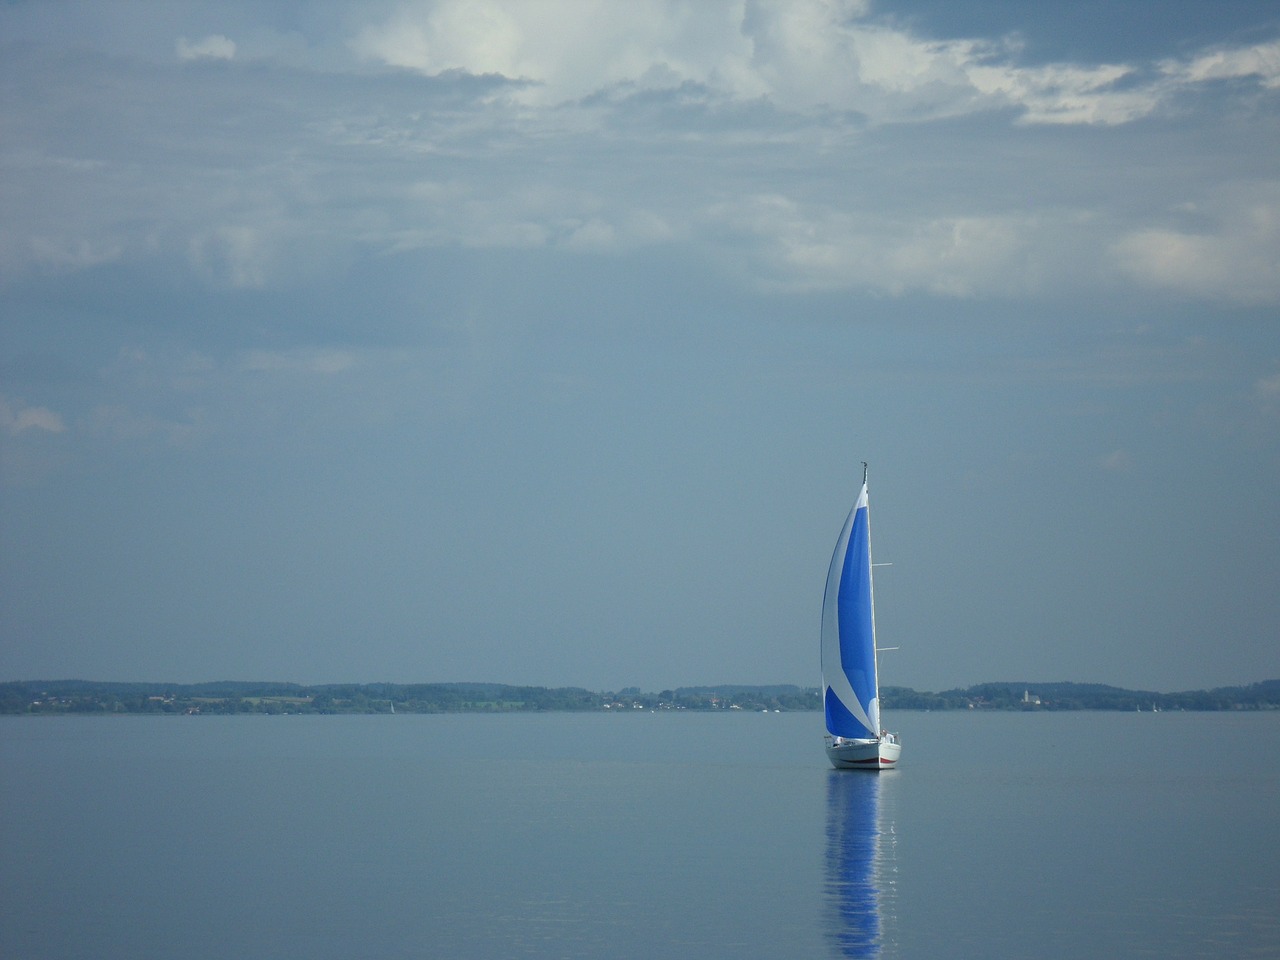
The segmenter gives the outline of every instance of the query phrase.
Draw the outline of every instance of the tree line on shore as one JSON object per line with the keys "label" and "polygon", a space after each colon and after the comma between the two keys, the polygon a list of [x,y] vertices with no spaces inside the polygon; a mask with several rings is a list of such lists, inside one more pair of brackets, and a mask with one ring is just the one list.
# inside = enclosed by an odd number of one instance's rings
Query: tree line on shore
{"label": "tree line on shore", "polygon": [[[726,685],[676,688],[648,694],[634,687],[600,693],[577,687],[554,688],[480,683],[387,683],[306,685],[290,683],[230,681],[191,684],[58,680],[0,682],[0,714],[334,714],[673,710],[820,711],[820,689],[786,685]],[[1092,683],[986,683],[934,693],[902,687],[883,687],[881,697],[884,710],[1115,710],[1200,711],[1280,709],[1280,679],[1246,685],[1175,693],[1139,691]]]}

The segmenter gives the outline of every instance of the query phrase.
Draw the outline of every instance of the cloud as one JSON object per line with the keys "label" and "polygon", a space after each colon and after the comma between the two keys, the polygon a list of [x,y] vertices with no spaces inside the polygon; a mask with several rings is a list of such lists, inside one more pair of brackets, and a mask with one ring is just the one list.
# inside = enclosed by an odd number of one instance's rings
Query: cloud
{"label": "cloud", "polygon": [[50,437],[65,433],[67,428],[61,415],[44,406],[27,406],[21,401],[12,401],[0,395],[0,431],[13,439],[0,444],[0,486],[24,486],[38,483],[62,467],[69,455],[69,446],[61,441],[52,441]]}
{"label": "cloud", "polygon": [[643,0],[622,4],[604,0],[545,0],[537,4],[479,0],[441,0],[405,3],[383,22],[361,28],[351,42],[353,50],[360,56],[434,75],[456,70],[476,75],[494,74],[531,84],[521,97],[530,104],[552,104],[575,100],[621,82],[645,83],[646,78],[666,77],[671,85],[716,75],[740,84],[750,73],[744,67],[750,56],[750,42],[740,33],[741,4],[715,0],[694,4],[656,0]]}
{"label": "cloud", "polygon": [[351,42],[358,56],[436,76],[449,71],[498,75],[528,84],[521,95],[530,104],[557,105],[624,84],[673,88],[685,83],[701,84],[739,101],[764,98],[788,110],[830,109],[856,112],[878,122],[917,121],[1013,108],[1023,124],[1120,125],[1150,115],[1184,88],[1218,79],[1256,78],[1266,88],[1280,87],[1280,42],[1209,51],[1188,59],[1149,64],[1048,64],[1029,67],[1017,63],[1019,45],[1011,39],[924,40],[901,28],[875,19],[870,4],[853,0],[698,0],[641,0],[623,5],[596,0],[555,0],[534,4],[505,0],[441,0],[405,3],[383,22],[362,28]]}
{"label": "cloud", "polygon": [[25,406],[20,401],[13,403],[0,397],[0,429],[14,436],[30,430],[52,433],[63,433],[66,427],[61,416],[55,412],[43,406]]}
{"label": "cloud", "polygon": [[647,209],[639,196],[605,197],[583,186],[520,182],[509,185],[494,180],[483,185],[460,178],[444,181],[419,181],[407,187],[399,225],[390,235],[390,253],[454,245],[475,249],[561,249],[582,253],[619,252],[671,241],[676,231],[667,216]]}
{"label": "cloud", "polygon": [[258,289],[267,285],[275,246],[260,227],[245,225],[217,227],[194,237],[188,243],[189,260],[210,280],[243,289]]}
{"label": "cloud", "polygon": [[212,59],[229,60],[235,58],[236,44],[227,37],[214,33],[194,42],[188,42],[185,37],[179,38],[175,45],[175,52],[180,60],[187,61],[202,59]]}
{"label": "cloud", "polygon": [[1196,229],[1173,226],[1153,226],[1133,231],[1115,242],[1114,252],[1123,271],[1145,285],[1179,293],[1246,303],[1262,303],[1280,300],[1280,181],[1238,187],[1211,197],[1204,211],[1193,206],[1187,211],[1206,223]]}
{"label": "cloud", "polygon": [[123,253],[121,243],[111,240],[91,240],[84,238],[54,238],[39,236],[31,239],[30,244],[31,258],[34,263],[58,271],[72,271],[96,266],[119,260]]}
{"label": "cloud", "polygon": [[[347,262],[351,248],[386,243],[387,223],[403,218],[404,209],[386,209],[368,201],[354,212],[342,202],[332,203],[317,184],[276,171],[243,176],[247,182],[230,189],[215,189],[200,209],[185,209],[147,239],[168,244],[175,238],[185,238],[185,258],[196,274],[211,286],[246,291],[311,284],[324,279]],[[317,180],[327,178],[329,158],[317,149],[312,174]],[[346,183],[347,196],[363,194],[359,184]],[[221,188],[227,171],[219,171],[209,179]],[[369,227],[374,221],[382,223],[381,237]],[[408,186],[398,182],[393,189],[404,192]]]}
{"label": "cloud", "polygon": [[1162,62],[1161,67],[1169,77],[1188,83],[1200,83],[1218,80],[1249,78],[1257,77],[1264,87],[1271,89],[1280,88],[1280,40],[1243,48],[1219,48],[1197,55],[1189,61],[1170,60]]}
{"label": "cloud", "polygon": [[894,296],[913,290],[959,298],[1024,292],[1038,282],[1026,261],[1038,226],[1034,221],[1005,216],[895,217],[861,215],[804,205],[780,195],[762,195],[711,209],[710,218],[724,222],[734,232],[756,235],[763,244],[760,263],[752,264],[758,282],[789,290],[830,290],[862,287]]}
{"label": "cloud", "polygon": [[966,65],[963,71],[987,104],[1001,101],[1022,110],[1018,121],[1023,124],[1063,124],[1118,125],[1138,119],[1151,113],[1160,101],[1161,91],[1148,85],[1126,88],[1121,86],[1134,72],[1133,68],[1123,65],[1101,65],[1086,67],[1056,64],[1033,68],[1020,68],[1005,64],[991,64],[975,61]]}
{"label": "cloud", "polygon": [[353,39],[352,48],[362,57],[436,76],[453,70],[478,75],[494,74],[528,83],[520,98],[531,105],[568,103],[617,86],[674,89],[686,83],[700,84],[742,101],[765,97],[791,108],[806,109],[825,104],[842,109],[857,108],[860,93],[883,82],[889,88],[913,88],[931,81],[937,65],[933,47],[910,40],[903,34],[872,27],[854,29],[851,25],[867,13],[867,3],[836,0],[798,0],[788,3],[733,0],[705,0],[697,3],[649,0],[620,4],[599,0],[551,0],[537,4],[467,0],[405,3],[384,22],[362,28]]}
{"label": "cloud", "polygon": [[[182,58],[253,55],[255,70],[196,71],[111,56],[15,59],[4,68],[27,96],[12,98],[1,120],[28,140],[0,156],[0,273],[24,282],[34,274],[184,269],[220,293],[307,289],[379,254],[446,249],[619,254],[659,245],[723,263],[751,282],[794,291],[848,289],[970,297],[1035,293],[1087,279],[1253,303],[1280,299],[1274,188],[1232,202],[1204,195],[1217,183],[1256,173],[1272,106],[1278,43],[1213,48],[1168,61],[1024,65],[1018,42],[1008,38],[924,40],[860,2],[731,0],[548,0],[535,4],[497,0],[391,0],[345,19],[338,35],[367,63],[335,69],[329,56],[284,64],[259,54],[250,12],[229,23],[245,38],[243,51],[221,33],[178,44]],[[1200,134],[1233,110],[1240,152]],[[1213,94],[1179,100],[1180,93],[1214,85]],[[1196,196],[1194,217],[1173,206]],[[1179,127],[1160,126],[1177,106]],[[333,35],[313,43],[332,50]]]}

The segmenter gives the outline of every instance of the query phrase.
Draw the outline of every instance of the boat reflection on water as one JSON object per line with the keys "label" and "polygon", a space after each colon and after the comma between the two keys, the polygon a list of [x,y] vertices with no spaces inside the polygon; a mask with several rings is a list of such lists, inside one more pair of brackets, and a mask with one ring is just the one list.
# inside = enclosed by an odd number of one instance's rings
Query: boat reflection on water
{"label": "boat reflection on water", "polygon": [[844,772],[832,771],[828,773],[825,890],[827,934],[839,958],[879,958],[883,947],[893,939],[886,936],[886,921],[892,934],[895,879],[893,875],[895,834],[892,818],[882,819],[882,802],[892,791],[891,776],[858,771]]}

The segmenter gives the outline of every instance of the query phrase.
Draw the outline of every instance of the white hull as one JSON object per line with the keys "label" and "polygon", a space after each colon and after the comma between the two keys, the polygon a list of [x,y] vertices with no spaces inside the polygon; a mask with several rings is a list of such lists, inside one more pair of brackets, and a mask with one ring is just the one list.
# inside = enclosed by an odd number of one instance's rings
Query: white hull
{"label": "white hull", "polygon": [[837,740],[829,736],[825,739],[827,756],[835,769],[847,769],[881,770],[893,768],[899,759],[902,745],[888,738],[876,740],[853,740],[849,739]]}

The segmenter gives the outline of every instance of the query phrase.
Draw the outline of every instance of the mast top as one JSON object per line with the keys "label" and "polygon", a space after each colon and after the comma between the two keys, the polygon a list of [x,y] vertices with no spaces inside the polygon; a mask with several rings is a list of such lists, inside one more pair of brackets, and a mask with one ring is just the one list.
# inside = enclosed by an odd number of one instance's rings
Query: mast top
{"label": "mast top", "polygon": [[867,483],[868,463],[864,461],[862,463],[864,470],[863,481],[864,485]]}

